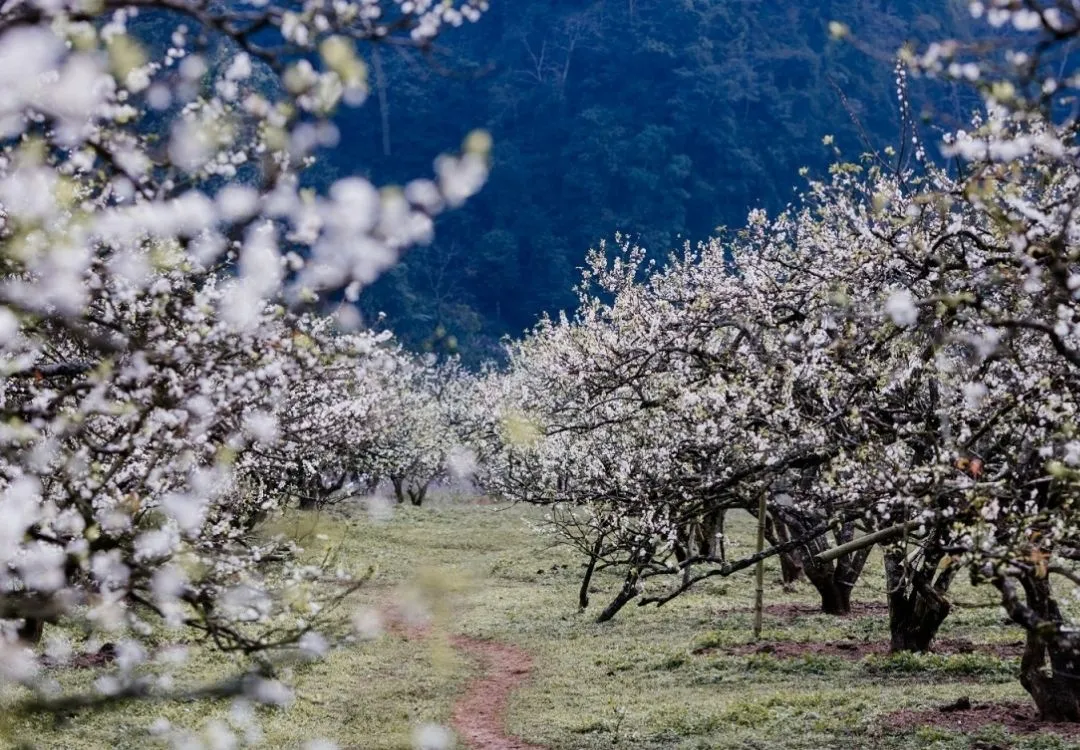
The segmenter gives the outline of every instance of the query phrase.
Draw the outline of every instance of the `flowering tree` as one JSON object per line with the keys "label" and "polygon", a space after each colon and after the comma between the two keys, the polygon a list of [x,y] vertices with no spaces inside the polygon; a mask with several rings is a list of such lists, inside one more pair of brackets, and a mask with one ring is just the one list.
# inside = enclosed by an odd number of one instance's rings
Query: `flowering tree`
{"label": "flowering tree", "polygon": [[[936,355],[937,330],[907,325],[912,314],[905,303],[930,289],[923,250],[953,241],[960,214],[926,200],[949,179],[925,163],[922,174],[887,174],[878,166],[840,165],[828,183],[813,183],[798,214],[784,214],[770,224],[760,222],[750,232],[761,237],[754,252],[741,256],[740,267],[749,283],[759,283],[786,317],[778,321],[793,365],[800,370],[798,392],[813,400],[806,403],[828,459],[811,475],[803,473],[787,492],[789,500],[777,509],[782,522],[804,529],[807,516],[845,517],[870,532],[904,529],[923,507],[912,498],[921,496],[938,463],[942,413],[950,386],[940,369],[949,363],[944,354]],[[908,533],[885,549],[893,649],[925,650],[950,609],[945,594],[958,568],[953,562],[940,567],[944,555],[934,543],[941,529],[924,530],[917,542]],[[821,575],[821,563],[838,562],[832,579],[840,597],[849,595],[854,578],[840,572],[846,557],[851,571],[859,571],[869,547],[844,547],[853,540],[849,533],[839,548],[850,550],[842,556],[826,555],[816,542],[797,552],[811,580]]]}
{"label": "flowering tree", "polygon": [[375,417],[387,395],[377,374],[384,369],[394,369],[401,355],[391,343],[389,333],[377,334],[367,331],[337,332],[331,319],[306,316],[293,331],[293,342],[308,354],[312,364],[265,416],[276,439],[245,452],[239,470],[247,485],[258,488],[258,493],[284,501],[294,498],[301,509],[318,508],[368,480],[376,442],[380,439],[380,424]]}
{"label": "flowering tree", "polygon": [[[793,554],[824,597],[840,603],[872,544],[885,545],[893,649],[926,649],[948,612],[949,583],[964,568],[1001,589],[1006,609],[1030,634],[1022,680],[1048,717],[1076,718],[1074,632],[1050,589],[1050,575],[1072,582],[1076,522],[1072,514],[1076,333],[1074,124],[1056,98],[1073,83],[1041,71],[1041,58],[1080,27],[1065,7],[973,3],[992,23],[1042,35],[1030,52],[939,44],[907,59],[916,71],[976,82],[988,107],[971,128],[945,138],[945,154],[966,162],[959,174],[935,166],[916,138],[914,162],[901,170],[874,156],[862,164],[837,164],[829,181],[812,184],[800,207],[771,220],[755,212],[744,232],[653,268],[631,247],[612,263],[599,253],[592,255],[576,317],[545,322],[515,349],[504,395],[523,426],[509,430],[502,465],[504,495],[551,505],[553,522],[589,559],[585,581],[598,566],[625,568],[626,584],[601,619],[637,595],[646,579],[671,573],[684,576],[672,593],[642,599],[661,603],[704,577],[729,574],[747,563],[717,556],[715,510],[748,506],[764,492],[779,543],[763,554]],[[823,544],[827,531],[837,531],[834,550]]]}
{"label": "flowering tree", "polygon": [[[149,620],[193,628],[219,648],[248,654],[293,644],[320,654],[340,624],[330,615],[364,576],[301,565],[280,542],[259,542],[248,532],[284,499],[280,476],[258,460],[284,441],[328,477],[336,467],[321,461],[318,431],[304,432],[280,421],[305,383],[336,383],[338,371],[371,365],[379,339],[361,332],[339,342],[311,312],[325,292],[344,289],[349,300],[407,247],[430,238],[434,215],[469,198],[486,179],[488,138],[472,135],[461,154],[439,157],[435,177],[380,191],[362,178],[342,178],[322,197],[300,188],[300,175],[320,148],[333,146],[338,137],[330,118],[338,104],[359,105],[367,92],[363,43],[427,45],[443,28],[478,19],[487,3],[380,2],[214,5],[202,2],[109,2],[99,4],[16,2],[0,6],[0,380],[4,417],[0,449],[0,492],[4,518],[0,605],[7,635],[0,646],[0,671],[36,692],[27,705],[59,710],[169,691],[131,669],[145,657]],[[93,694],[56,697],[26,643],[39,639],[44,622],[73,617],[119,641],[121,675]],[[209,687],[210,694],[241,693],[273,703],[288,699],[284,688],[264,674]],[[139,15],[167,33],[139,40]]]}
{"label": "flowering tree", "polygon": [[419,506],[425,501],[430,484],[458,471],[452,464],[461,446],[455,424],[464,404],[458,380],[466,377],[456,359],[439,365],[433,358],[407,359],[395,370],[383,372],[384,392],[388,393],[381,403],[382,417],[372,470],[373,477],[388,477],[393,488],[396,502]]}
{"label": "flowering tree", "polygon": [[[643,250],[623,244],[620,255],[610,264],[602,250],[591,255],[576,318],[545,322],[514,351],[508,394],[527,435],[508,444],[503,494],[552,506],[552,521],[590,560],[580,599],[584,607],[589,577],[596,568],[619,566],[627,571],[623,589],[599,617],[606,620],[638,594],[647,578],[677,575],[682,581],[671,595],[642,600],[664,602],[709,575],[726,575],[751,563],[724,560],[720,543],[723,512],[730,508],[756,509],[762,493],[771,495],[782,476],[810,471],[823,460],[816,434],[798,429],[799,411],[775,409],[775,403],[790,398],[793,381],[783,356],[784,338],[761,324],[772,315],[760,293],[733,272],[727,246],[717,242],[677,259],[661,270],[645,264]],[[827,519],[817,518],[784,547],[792,551],[828,530]],[[696,575],[695,566],[712,568]]]}
{"label": "flowering tree", "polygon": [[[955,347],[968,356],[957,359],[952,376],[963,399],[943,443],[942,459],[967,470],[952,481],[964,500],[936,513],[951,518],[957,536],[946,552],[968,564],[976,581],[988,581],[1000,590],[1005,611],[1028,633],[1020,678],[1045,718],[1080,721],[1080,642],[1052,582],[1071,588],[1079,581],[1073,562],[1077,559],[1076,466],[1078,460],[1075,430],[1078,352],[1076,210],[1078,205],[1074,111],[1062,105],[1075,93],[1076,79],[1052,63],[1055,49],[1080,34],[1080,17],[1069,3],[972,3],[972,12],[995,26],[1009,25],[1025,36],[989,62],[982,51],[951,43],[934,45],[910,59],[915,70],[972,82],[984,97],[987,112],[967,131],[958,131],[946,138],[945,151],[963,161],[962,179],[952,191],[939,190],[938,198],[963,204],[978,216],[975,231],[954,231],[955,240],[930,249],[926,261],[936,271],[932,293],[903,300],[904,324],[940,327],[943,347]],[[949,481],[943,469],[938,484]]]}

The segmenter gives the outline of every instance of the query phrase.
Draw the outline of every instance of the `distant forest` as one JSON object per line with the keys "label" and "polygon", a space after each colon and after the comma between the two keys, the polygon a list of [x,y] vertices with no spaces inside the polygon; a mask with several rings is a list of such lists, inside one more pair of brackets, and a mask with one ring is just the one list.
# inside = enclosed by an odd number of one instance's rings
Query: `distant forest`
{"label": "distant forest", "polygon": [[[359,171],[384,184],[429,172],[432,159],[476,126],[490,130],[495,142],[493,175],[478,198],[440,220],[434,245],[414,250],[360,299],[368,320],[385,311],[387,323],[413,348],[460,353],[470,362],[497,355],[500,336],[530,327],[540,313],[567,307],[586,249],[621,230],[662,256],[688,239],[695,242],[723,227],[739,228],[753,206],[774,210],[790,201],[801,182],[800,167],[820,175],[839,153],[851,160],[870,148],[899,147],[900,127],[892,57],[904,42],[964,34],[968,11],[951,0],[582,0],[494,0],[482,23],[445,37],[431,54],[383,46],[370,61],[373,94],[366,106],[341,115],[342,147],[318,169],[319,181]],[[945,90],[923,91],[914,85],[913,105],[963,117],[971,106]],[[840,21],[850,28],[857,43],[830,39],[829,22]]]}

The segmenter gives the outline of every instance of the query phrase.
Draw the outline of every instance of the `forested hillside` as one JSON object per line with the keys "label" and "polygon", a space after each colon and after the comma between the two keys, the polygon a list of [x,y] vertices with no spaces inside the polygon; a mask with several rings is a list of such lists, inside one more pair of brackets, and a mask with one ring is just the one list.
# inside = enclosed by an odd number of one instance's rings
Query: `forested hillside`
{"label": "forested hillside", "polygon": [[[367,168],[375,181],[394,181],[427,169],[440,148],[477,126],[490,129],[495,141],[493,172],[487,189],[467,207],[442,219],[434,246],[416,249],[362,298],[368,317],[385,310],[390,326],[410,344],[445,351],[457,345],[473,360],[495,353],[498,336],[531,326],[539,313],[572,304],[570,290],[589,247],[619,230],[638,237],[650,248],[669,248],[685,237],[698,242],[721,225],[740,227],[751,207],[779,208],[791,199],[802,166],[819,175],[837,154],[821,140],[830,133],[844,155],[900,143],[900,129],[892,57],[904,41],[963,35],[968,11],[947,0],[797,0],[788,4],[718,0],[539,0],[495,3],[475,33],[447,36],[429,56],[403,48],[382,48],[371,62],[379,92],[368,106],[342,114],[342,143],[321,171],[326,178]],[[931,103],[952,116],[968,109],[951,89],[915,90],[916,114]],[[829,22],[844,21],[858,42],[830,40]]]}

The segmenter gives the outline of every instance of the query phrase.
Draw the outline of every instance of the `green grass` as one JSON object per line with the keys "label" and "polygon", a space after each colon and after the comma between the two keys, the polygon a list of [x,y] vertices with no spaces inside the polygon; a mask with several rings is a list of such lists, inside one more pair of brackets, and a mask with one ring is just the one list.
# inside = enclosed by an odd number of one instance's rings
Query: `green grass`
{"label": "green grass", "polygon": [[[554,750],[625,748],[803,748],[968,749],[975,739],[1003,743],[1004,734],[992,726],[975,738],[932,728],[891,735],[880,728],[880,715],[901,708],[931,707],[967,695],[976,701],[1026,698],[1014,676],[1017,664],[986,655],[869,657],[858,662],[824,655],[781,660],[765,653],[731,657],[718,651],[695,655],[696,648],[742,645],[750,641],[752,585],[750,572],[723,581],[715,580],[661,608],[628,606],[613,622],[599,625],[575,610],[581,560],[530,529],[540,513],[526,507],[450,505],[399,509],[387,523],[340,515],[298,516],[276,523],[274,529],[301,538],[311,555],[334,549],[355,565],[374,565],[379,572],[363,598],[372,606],[406,592],[431,610],[434,637],[417,640],[397,631],[335,651],[325,661],[292,669],[298,699],[289,710],[259,709],[264,747],[297,748],[308,738],[323,737],[350,748],[409,748],[414,727],[427,722],[448,723],[452,704],[476,668],[451,650],[445,636],[455,632],[513,643],[533,654],[534,670],[528,685],[512,696],[507,722],[511,733]],[[153,748],[146,729],[158,715],[196,731],[214,720],[229,720],[229,703],[201,701],[163,706],[134,705],[72,716],[61,725],[1,714],[0,735],[8,745],[47,748]],[[815,614],[794,619],[765,617],[765,641],[877,640],[888,636],[881,614],[841,619]],[[984,643],[1018,640],[1020,631],[1003,625],[990,591],[959,584],[953,598],[965,604],[947,621],[942,635]],[[177,681],[209,680],[227,673],[235,664],[197,647]],[[854,593],[857,601],[882,602],[884,594],[880,563],[876,561]],[[766,592],[768,602],[815,603],[813,589],[803,584],[788,594],[771,585]],[[1070,747],[1056,738],[1007,738],[1009,747],[1033,749]],[[592,603],[597,612],[619,586],[616,577],[600,575]],[[58,675],[67,684],[89,683],[97,675],[86,670]],[[731,524],[744,552],[752,535],[745,521]],[[778,569],[768,566],[767,581],[778,578]],[[3,698],[10,702],[18,693],[9,689]]]}

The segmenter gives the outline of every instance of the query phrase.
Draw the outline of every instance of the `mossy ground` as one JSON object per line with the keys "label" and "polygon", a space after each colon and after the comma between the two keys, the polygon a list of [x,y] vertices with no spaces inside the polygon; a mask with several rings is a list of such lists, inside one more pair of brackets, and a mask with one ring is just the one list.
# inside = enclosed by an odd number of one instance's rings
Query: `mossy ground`
{"label": "mossy ground", "polygon": [[[611,623],[599,625],[575,609],[581,560],[529,528],[541,515],[531,508],[446,503],[428,508],[401,508],[386,522],[335,513],[296,516],[275,523],[275,530],[302,538],[310,555],[334,550],[353,565],[374,565],[378,571],[366,598],[370,604],[382,603],[405,590],[427,605],[433,620],[428,638],[398,630],[333,652],[326,660],[293,668],[297,699],[289,710],[259,709],[264,747],[297,748],[310,738],[326,738],[350,748],[408,748],[417,725],[448,722],[452,706],[476,667],[453,651],[445,637],[454,632],[513,643],[533,654],[534,668],[529,684],[510,698],[508,732],[554,750],[588,750],[605,748],[862,748],[959,750],[976,747],[1059,748],[1076,746],[1053,736],[1012,737],[992,726],[973,736],[932,728],[893,732],[882,729],[882,715],[903,708],[932,707],[969,695],[974,701],[1026,698],[1015,678],[1016,662],[987,655],[870,657],[857,661],[827,656],[780,659],[767,655],[729,656],[721,648],[749,642],[751,633],[752,573],[715,580],[659,609],[630,606]],[[153,748],[147,728],[157,716],[196,730],[215,718],[228,720],[230,704],[224,700],[165,705],[131,705],[49,721],[6,712],[0,719],[0,737],[7,746],[46,748]],[[888,637],[882,612],[846,618],[766,616],[763,640],[799,641],[876,640]],[[989,591],[959,583],[953,594],[960,605],[941,635],[981,643],[1017,641],[1021,633],[1006,624]],[[237,663],[197,647],[178,681],[206,681],[229,673]],[[874,564],[855,590],[856,601],[883,602],[881,565]],[[769,604],[814,603],[813,589],[803,583],[787,593],[770,584],[765,595]],[[615,577],[599,576],[593,606],[598,609],[619,585]],[[100,674],[94,670],[71,670],[60,675],[66,685],[88,684]],[[747,522],[735,522],[733,536],[745,552],[752,534]],[[779,571],[770,564],[766,580],[775,581]],[[19,691],[2,693],[9,706]]]}

